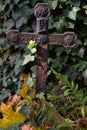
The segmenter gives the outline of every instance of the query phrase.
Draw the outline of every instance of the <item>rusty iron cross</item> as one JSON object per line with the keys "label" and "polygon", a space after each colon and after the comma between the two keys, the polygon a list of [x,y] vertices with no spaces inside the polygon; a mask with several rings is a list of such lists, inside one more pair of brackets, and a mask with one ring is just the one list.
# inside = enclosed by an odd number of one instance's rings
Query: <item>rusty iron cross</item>
{"label": "rusty iron cross", "polygon": [[10,45],[26,44],[29,43],[30,40],[36,40],[38,45],[37,46],[37,58],[36,56],[37,61],[36,78],[36,93],[40,93],[42,92],[46,94],[47,80],[47,60],[48,48],[48,44],[51,45],[51,44],[65,47],[66,48],[73,48],[76,44],[77,39],[77,35],[73,32],[66,32],[62,34],[48,34],[48,27],[49,21],[50,11],[49,7],[47,3],[39,3],[35,6],[34,13],[36,17],[37,27],[37,33],[30,33],[24,32],[20,32],[17,30],[10,30],[10,31],[6,33],[7,40]]}

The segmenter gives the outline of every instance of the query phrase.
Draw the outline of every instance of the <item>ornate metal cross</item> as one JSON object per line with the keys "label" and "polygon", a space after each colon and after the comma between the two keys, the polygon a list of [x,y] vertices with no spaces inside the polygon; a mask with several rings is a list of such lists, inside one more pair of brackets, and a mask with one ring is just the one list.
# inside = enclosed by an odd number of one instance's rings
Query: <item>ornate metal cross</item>
{"label": "ornate metal cross", "polygon": [[64,46],[66,48],[72,48],[76,45],[77,35],[73,32],[66,32],[63,34],[48,34],[48,26],[49,22],[50,10],[47,3],[38,3],[35,7],[34,13],[35,13],[37,24],[37,33],[32,33],[22,32],[22,33],[17,30],[12,30],[8,32],[7,33],[6,35],[8,43],[11,45],[24,44],[30,43],[28,42],[31,40],[36,40],[38,45],[37,46],[37,58],[36,56],[37,62],[36,79],[36,93],[39,93],[44,92],[46,95],[46,88],[47,84],[46,86],[47,78],[47,61],[48,47],[48,43],[49,45],[53,44],[59,46]]}

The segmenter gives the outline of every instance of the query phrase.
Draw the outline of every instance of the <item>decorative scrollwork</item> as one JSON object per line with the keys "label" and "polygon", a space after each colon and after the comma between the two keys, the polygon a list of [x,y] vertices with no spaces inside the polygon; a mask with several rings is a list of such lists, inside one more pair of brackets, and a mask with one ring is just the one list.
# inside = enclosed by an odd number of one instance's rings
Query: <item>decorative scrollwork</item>
{"label": "decorative scrollwork", "polygon": [[50,13],[49,9],[48,4],[44,3],[38,3],[35,7],[35,16],[38,17],[49,17]]}
{"label": "decorative scrollwork", "polygon": [[17,30],[10,30],[10,31],[6,33],[7,42],[11,45],[16,45],[18,43],[19,39],[20,32]]}
{"label": "decorative scrollwork", "polygon": [[77,37],[74,32],[66,32],[64,38],[64,47],[67,48],[73,48],[76,44]]}
{"label": "decorative scrollwork", "polygon": [[48,31],[48,18],[40,18],[38,19],[37,20],[37,32],[40,33],[44,33]]}

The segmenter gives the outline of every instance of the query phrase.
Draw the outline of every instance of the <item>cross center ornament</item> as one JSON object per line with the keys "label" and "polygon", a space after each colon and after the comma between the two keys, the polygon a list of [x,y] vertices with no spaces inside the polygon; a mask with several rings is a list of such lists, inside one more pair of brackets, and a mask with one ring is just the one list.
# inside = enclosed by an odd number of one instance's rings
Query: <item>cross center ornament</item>
{"label": "cross center ornament", "polygon": [[48,47],[48,43],[49,45],[53,44],[58,46],[62,46],[66,48],[73,48],[76,44],[77,39],[77,35],[73,32],[66,32],[62,34],[48,34],[48,26],[49,22],[50,10],[47,3],[39,3],[35,6],[34,13],[36,17],[37,27],[37,33],[32,33],[22,32],[22,33],[17,30],[10,30],[10,31],[6,33],[7,40],[10,45],[25,44],[29,43],[30,40],[36,40],[38,45],[37,46],[37,58],[36,56],[37,61],[36,78],[36,93],[41,93],[42,91],[45,95],[46,94],[47,80],[47,61]]}

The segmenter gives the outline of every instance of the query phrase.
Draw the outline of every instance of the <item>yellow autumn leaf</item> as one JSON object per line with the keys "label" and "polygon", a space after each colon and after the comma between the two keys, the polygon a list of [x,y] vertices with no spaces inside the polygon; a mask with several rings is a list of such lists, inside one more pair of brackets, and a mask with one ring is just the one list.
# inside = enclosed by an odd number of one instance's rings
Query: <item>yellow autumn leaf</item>
{"label": "yellow autumn leaf", "polygon": [[35,92],[35,88],[32,87],[31,90],[32,91],[30,95],[31,100],[32,99],[35,99],[35,95],[36,97]]}
{"label": "yellow autumn leaf", "polygon": [[24,85],[20,91],[20,95],[25,99],[28,99],[28,91],[31,89],[29,88],[31,87]]}
{"label": "yellow autumn leaf", "polygon": [[[29,86],[24,85],[20,91],[20,95],[25,99],[27,100],[31,100],[35,98],[35,88],[32,87],[31,89]],[[31,92],[30,93],[30,94],[27,93]]]}
{"label": "yellow autumn leaf", "polygon": [[10,105],[6,105],[5,103],[1,103],[0,112],[2,113],[3,117],[4,118],[0,119],[0,127],[2,127],[6,129],[12,125],[20,123],[23,123],[26,119],[24,115],[18,112],[15,112]]}

